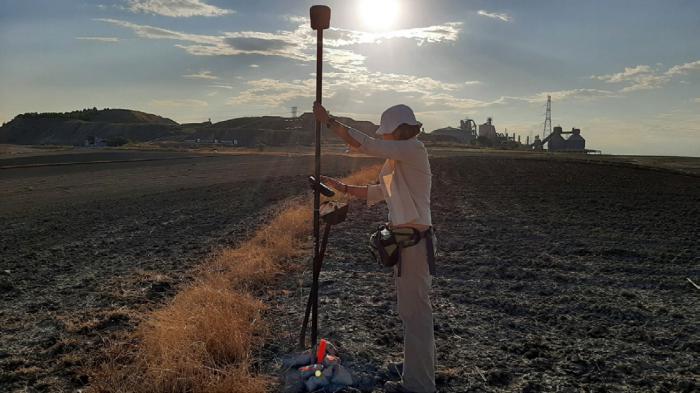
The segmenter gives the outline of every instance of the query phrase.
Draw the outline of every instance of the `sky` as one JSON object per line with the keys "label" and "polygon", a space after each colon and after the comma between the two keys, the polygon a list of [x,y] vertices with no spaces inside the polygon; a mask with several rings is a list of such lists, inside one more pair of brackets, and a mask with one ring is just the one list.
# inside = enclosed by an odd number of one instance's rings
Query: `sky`
{"label": "sky", "polygon": [[[552,97],[552,123],[566,129],[580,128],[589,148],[613,154],[671,155],[700,156],[700,1],[690,0],[531,0],[527,1],[409,0],[327,0],[332,10],[331,29],[324,32],[323,101],[332,114],[377,122],[384,108],[400,103],[411,106],[427,131],[448,126],[458,127],[460,119],[470,118],[481,124],[491,116],[499,132],[517,133],[524,138],[542,133],[547,94]],[[316,35],[309,25],[308,12],[314,2],[287,0],[228,1],[220,0],[0,0],[0,121],[6,122],[23,112],[68,111],[87,107],[136,109],[165,116],[179,122],[220,121],[236,117],[266,115],[291,116],[291,107],[297,106],[300,113],[310,110],[314,99]]]}

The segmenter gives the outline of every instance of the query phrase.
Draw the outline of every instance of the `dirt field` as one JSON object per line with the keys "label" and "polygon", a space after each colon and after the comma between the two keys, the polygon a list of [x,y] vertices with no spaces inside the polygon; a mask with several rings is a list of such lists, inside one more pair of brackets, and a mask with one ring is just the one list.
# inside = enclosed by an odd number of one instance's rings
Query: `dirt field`
{"label": "dirt field", "polygon": [[[698,309],[700,294],[685,278],[700,282],[700,177],[627,167],[505,155],[471,153],[467,156],[434,158],[433,215],[440,243],[439,271],[434,281],[434,306],[439,359],[439,388],[446,392],[487,391],[693,391],[698,389],[700,339]],[[26,165],[38,162],[45,166],[0,169],[0,321],[0,391],[72,391],[89,383],[82,368],[89,365],[106,342],[137,324],[140,311],[157,307],[189,279],[190,268],[218,248],[235,245],[266,218],[270,205],[306,190],[304,175],[312,171],[312,158],[280,155],[208,156],[200,154],[132,152],[112,163],[88,163],[57,166],[45,164],[75,162],[76,156],[63,152],[35,161],[0,160],[0,166]],[[359,388],[376,391],[389,376],[383,369],[387,362],[400,359],[401,325],[394,308],[392,278],[369,260],[365,244],[367,232],[387,216],[383,205],[368,209],[355,201],[348,221],[333,231],[321,284],[321,333],[340,346],[341,355],[360,378]],[[279,335],[262,350],[260,370],[275,374],[279,356],[293,351],[307,294],[309,274],[300,274],[283,282],[268,294],[269,314]],[[334,158],[324,163],[325,173],[341,175],[376,160]],[[116,157],[105,153],[82,161],[101,161]]]}
{"label": "dirt field", "polygon": [[[134,327],[141,311],[155,307],[176,292],[179,285],[188,280],[191,267],[219,248],[233,246],[246,237],[264,220],[267,209],[283,199],[305,192],[307,188],[305,175],[313,172],[312,159],[308,157],[264,156],[197,156],[172,153],[135,152],[97,152],[87,154],[55,154],[1,160],[0,166],[39,164],[43,166],[0,169],[0,321],[0,391],[72,391],[86,384],[87,378],[81,368],[90,364],[106,342],[121,332]],[[323,164],[335,173],[346,173],[374,161],[366,159],[337,158]],[[87,164],[88,161],[111,161],[117,159],[123,162]]]}
{"label": "dirt field", "polygon": [[[438,233],[440,254],[433,298],[439,364],[438,383],[440,392],[647,392],[691,392],[700,389],[698,357],[700,350],[699,292],[685,278],[700,279],[700,178],[639,169],[579,163],[485,156],[434,159],[433,216]],[[386,371],[387,362],[401,360],[402,331],[394,303],[393,277],[370,261],[365,247],[367,232],[386,217],[385,207],[367,208],[357,203],[351,206],[350,218],[333,232],[321,281],[321,335],[337,343],[347,364],[358,373],[359,389],[380,391],[381,384],[392,377]],[[266,350],[265,369],[274,374],[278,355],[293,352],[309,281],[297,276],[286,283],[286,292],[270,294],[270,302],[280,304],[269,313],[284,334]]]}

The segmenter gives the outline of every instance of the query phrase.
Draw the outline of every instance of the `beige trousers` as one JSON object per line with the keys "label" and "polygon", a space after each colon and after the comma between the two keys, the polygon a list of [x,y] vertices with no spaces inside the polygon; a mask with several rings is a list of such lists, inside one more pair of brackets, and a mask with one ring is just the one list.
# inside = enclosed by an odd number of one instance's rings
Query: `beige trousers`
{"label": "beige trousers", "polygon": [[405,388],[413,392],[435,392],[435,376],[436,352],[434,334],[432,308],[430,298],[431,278],[427,261],[426,240],[422,239],[418,244],[401,250],[401,277],[397,273],[397,266],[393,267],[397,294],[398,312],[404,326],[404,360],[402,381]]}

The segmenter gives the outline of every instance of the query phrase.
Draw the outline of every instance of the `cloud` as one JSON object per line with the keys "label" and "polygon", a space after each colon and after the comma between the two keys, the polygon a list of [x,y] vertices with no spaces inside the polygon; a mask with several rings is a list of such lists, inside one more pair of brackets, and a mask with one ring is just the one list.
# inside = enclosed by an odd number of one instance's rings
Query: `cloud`
{"label": "cloud", "polygon": [[[373,72],[361,65],[354,68],[355,72],[330,72],[324,73],[324,87],[331,94],[326,97],[348,94],[353,102],[358,103],[360,93],[366,97],[376,94],[391,94],[400,95],[407,99],[418,99],[426,105],[463,109],[489,106],[497,103],[454,97],[454,93],[463,87],[463,83],[447,83],[429,77],[401,74]],[[315,92],[315,79],[295,80],[288,82],[270,79],[248,81],[248,88],[229,101],[230,104],[254,104],[275,107],[285,107],[292,101],[302,98],[312,99]]]}
{"label": "cloud", "polygon": [[503,22],[510,22],[514,19],[512,17],[505,13],[501,13],[489,12],[484,10],[480,10],[479,9],[478,14],[479,15],[494,19],[497,19]]}
{"label": "cloud", "polygon": [[115,37],[75,37],[76,40],[91,41],[99,42],[114,43],[119,42],[119,38]]}
{"label": "cloud", "polygon": [[277,51],[290,48],[294,46],[294,43],[288,42],[283,39],[255,37],[245,37],[238,36],[234,37],[227,37],[223,40],[232,47],[238,50],[246,52],[252,52]]}
{"label": "cloud", "polygon": [[[324,39],[324,44],[333,47],[342,47],[360,44],[380,43],[385,40],[397,39],[401,38],[414,40],[420,46],[426,43],[436,43],[448,41],[456,41],[461,30],[462,22],[449,22],[439,25],[382,32],[366,32],[335,28],[331,28],[324,38],[327,38],[327,43]],[[308,23],[300,25],[306,27]]]}
{"label": "cloud", "polygon": [[257,64],[250,64],[249,67],[252,68],[258,68],[261,67]]}
{"label": "cloud", "polygon": [[171,17],[182,17],[205,16],[209,17],[220,16],[234,13],[235,11],[228,9],[224,9],[211,5],[207,4],[200,0],[129,0],[127,9],[135,13],[143,13],[154,14]]}
{"label": "cloud", "polygon": [[424,94],[420,100],[434,112],[458,110],[464,112],[473,111],[499,105],[506,105],[519,102],[523,102],[531,104],[537,103],[542,104],[546,102],[547,96],[551,96],[553,100],[560,101],[588,101],[600,98],[609,98],[618,96],[615,92],[607,90],[589,89],[573,89],[566,90],[543,92],[528,96],[502,96],[496,99],[486,101],[472,98],[464,98],[456,96],[452,93]]}
{"label": "cloud", "polygon": [[591,78],[613,84],[628,84],[619,90],[624,93],[636,91],[657,89],[662,87],[672,80],[673,77],[678,76],[687,75],[693,72],[700,71],[700,60],[673,66],[665,71],[646,65],[639,65],[632,67],[625,67],[622,72],[607,75],[591,76]]}
{"label": "cloud", "polygon": [[490,107],[496,105],[505,104],[507,101],[507,97],[501,97],[492,101],[485,101],[476,99],[455,97],[453,94],[434,94],[426,96],[422,100],[425,105],[435,111],[448,111],[452,110],[467,111],[472,111],[478,109]]}
{"label": "cloud", "polygon": [[658,74],[657,70],[648,65],[638,65],[633,67],[625,67],[622,72],[607,75],[593,76],[591,78],[613,84],[618,83],[627,83],[630,84],[619,91],[623,92],[628,92],[653,89],[660,87],[666,83],[670,77],[664,74]]}
{"label": "cloud", "polygon": [[235,87],[228,85],[217,84],[215,85],[210,85],[208,86],[212,88],[216,88],[223,89],[231,90]]}
{"label": "cloud", "polygon": [[522,97],[507,97],[511,99],[523,101],[530,103],[543,103],[547,101],[547,96],[551,96],[553,100],[558,101],[570,100],[589,101],[600,98],[607,98],[620,97],[615,91],[597,89],[579,88],[577,89],[562,90],[556,91],[542,92],[534,95]]}
{"label": "cloud", "polygon": [[[353,51],[351,47],[360,44],[378,44],[385,40],[398,39],[412,39],[419,45],[457,41],[462,23],[452,22],[439,25],[377,33],[371,33],[335,28],[328,31],[326,43],[326,58],[331,67],[324,75],[328,90],[359,92],[367,95],[389,92],[422,98],[437,94],[446,94],[457,91],[465,86],[479,83],[477,80],[458,83],[446,83],[426,76],[373,72],[367,69],[365,56]],[[153,39],[165,39],[179,41],[176,45],[191,54],[205,56],[251,54],[282,57],[299,61],[309,62],[315,60],[315,33],[308,27],[308,18],[293,18],[292,22],[297,24],[296,29],[271,32],[243,31],[224,32],[219,35],[207,35],[193,34],[113,19],[98,19],[104,22],[131,29],[139,37]],[[229,100],[230,104],[255,104],[279,107],[291,100],[314,97],[314,79],[286,81],[270,79],[248,81],[247,88]],[[477,101],[461,100],[461,105],[478,105]]]}
{"label": "cloud", "polygon": [[[301,98],[311,99],[315,94],[315,79],[299,80],[294,80],[290,82],[286,82],[272,79],[261,79],[247,82],[248,88],[241,92],[237,96],[230,99],[228,103],[232,105],[245,104],[262,105],[272,107],[279,107],[286,106],[285,103],[291,100]],[[326,96],[331,97],[332,93]]]}
{"label": "cloud", "polygon": [[478,85],[482,84],[482,82],[477,80],[472,80],[470,81],[465,81],[464,84],[469,86],[474,85]]}
{"label": "cloud", "polygon": [[171,30],[145,25],[141,25],[121,20],[102,18],[95,19],[95,20],[113,24],[122,27],[131,29],[139,37],[151,39],[168,39],[214,45],[220,43],[220,38],[216,36],[183,33]]}
{"label": "cloud", "polygon": [[624,71],[617,73],[613,74],[596,76],[592,76],[592,80],[593,79],[604,81],[607,83],[617,83],[635,80],[641,76],[642,76],[654,73],[654,70],[650,66],[646,65],[639,65],[634,67],[625,67]]}
{"label": "cloud", "polygon": [[151,106],[163,108],[200,108],[207,107],[208,103],[205,101],[193,99],[165,99],[161,100],[151,100],[150,103]]}
{"label": "cloud", "polygon": [[213,72],[204,70],[194,74],[184,75],[183,76],[184,78],[195,79],[201,79],[214,80],[219,79],[219,77],[212,74],[212,73]]}
{"label": "cloud", "polygon": [[681,75],[686,75],[694,71],[700,71],[700,60],[696,60],[696,61],[674,66],[669,69],[666,74],[670,76]]}
{"label": "cloud", "polygon": [[[192,34],[146,25],[142,25],[115,19],[96,19],[104,22],[131,29],[139,37],[153,39],[167,39],[181,41],[176,46],[185,50],[192,55],[207,56],[225,55],[229,56],[250,54],[282,57],[302,61],[313,61],[315,52],[315,35],[308,25],[308,19],[298,17],[290,19],[299,25],[293,30],[283,30],[275,32],[242,31],[236,32],[225,32],[220,35],[210,35]],[[378,33],[371,33],[335,28],[329,30],[325,44],[328,49],[330,63],[335,66],[356,65],[364,62],[364,57],[346,48],[358,44],[377,44],[385,40],[401,38],[414,40],[419,45],[457,40],[461,27],[460,22],[451,22],[440,25]]]}

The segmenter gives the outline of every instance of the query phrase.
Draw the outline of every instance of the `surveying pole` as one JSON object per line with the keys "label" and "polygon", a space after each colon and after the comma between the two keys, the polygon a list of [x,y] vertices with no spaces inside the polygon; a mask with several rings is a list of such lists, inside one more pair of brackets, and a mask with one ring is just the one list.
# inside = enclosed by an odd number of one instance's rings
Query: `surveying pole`
{"label": "surveying pole", "polygon": [[[327,6],[321,5],[315,5],[310,8],[310,14],[311,28],[317,31],[317,49],[316,72],[316,101],[320,104],[322,101],[322,73],[323,51],[323,30],[328,29],[330,24],[331,9]],[[315,176],[314,199],[313,232],[314,239],[313,252],[313,261],[314,271],[316,271],[320,262],[319,258],[320,250],[320,194],[321,186],[320,182],[321,150],[321,123],[316,119],[315,130]],[[315,347],[317,341],[318,317],[318,276],[314,274],[311,291],[313,292],[311,339],[311,346]],[[306,343],[301,342],[302,346]]]}

